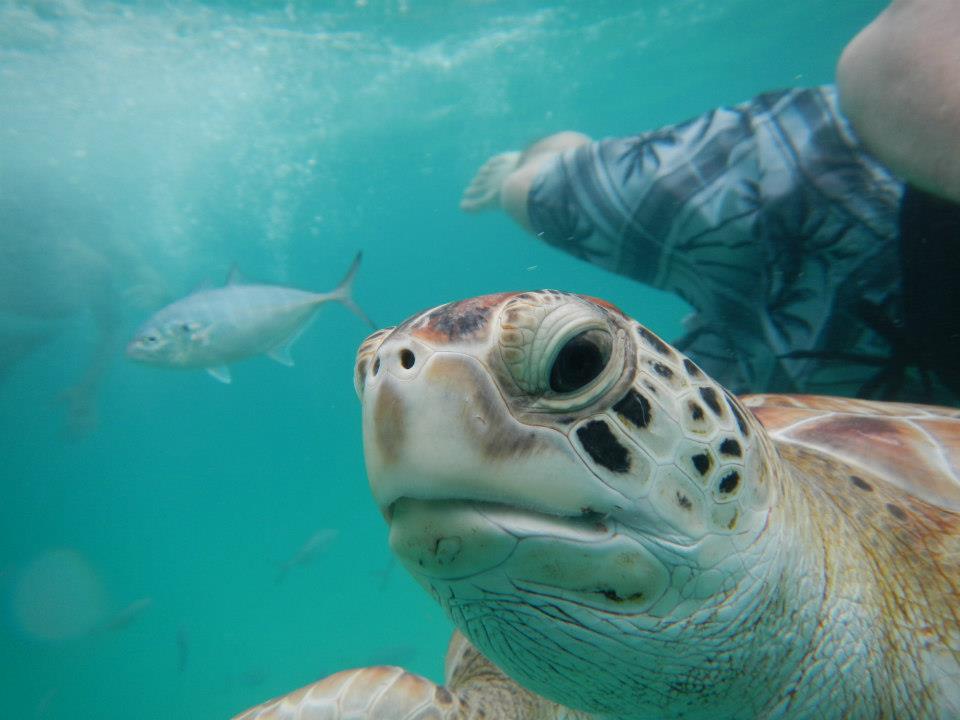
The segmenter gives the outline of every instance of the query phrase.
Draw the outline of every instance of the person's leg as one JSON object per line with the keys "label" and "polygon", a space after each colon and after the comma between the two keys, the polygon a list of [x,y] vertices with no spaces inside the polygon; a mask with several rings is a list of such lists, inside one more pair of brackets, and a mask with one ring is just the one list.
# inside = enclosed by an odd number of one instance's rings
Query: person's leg
{"label": "person's leg", "polygon": [[841,108],[868,149],[891,169],[918,187],[960,203],[960,34],[960,2],[956,0],[894,0],[889,7],[855,37],[844,50],[837,69]]}

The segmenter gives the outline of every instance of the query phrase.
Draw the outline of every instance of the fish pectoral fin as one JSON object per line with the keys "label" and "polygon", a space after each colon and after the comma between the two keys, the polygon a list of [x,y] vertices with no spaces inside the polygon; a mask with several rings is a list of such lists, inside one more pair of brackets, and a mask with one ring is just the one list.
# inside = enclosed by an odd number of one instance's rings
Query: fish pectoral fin
{"label": "fish pectoral fin", "polygon": [[227,366],[217,366],[215,367],[210,367],[206,368],[207,372],[214,378],[220,382],[226,384],[230,384],[232,380],[231,372]]}
{"label": "fish pectoral fin", "polygon": [[275,347],[267,353],[267,356],[279,363],[289,367],[294,366],[294,361],[290,353],[290,350],[294,340],[289,340]]}
{"label": "fish pectoral fin", "polygon": [[286,366],[290,367],[294,366],[294,362],[290,352],[293,345],[303,333],[314,317],[311,316],[303,325],[282,341],[267,353],[268,357]]}

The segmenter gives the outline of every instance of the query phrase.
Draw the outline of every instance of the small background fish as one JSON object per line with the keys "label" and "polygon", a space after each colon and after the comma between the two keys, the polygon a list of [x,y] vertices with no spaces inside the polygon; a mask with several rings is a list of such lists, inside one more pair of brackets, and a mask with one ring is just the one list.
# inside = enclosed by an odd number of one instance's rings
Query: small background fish
{"label": "small background fish", "polygon": [[275,580],[275,584],[280,584],[292,568],[312,562],[318,555],[324,552],[339,534],[338,529],[324,528],[315,533],[289,558],[280,564]]}

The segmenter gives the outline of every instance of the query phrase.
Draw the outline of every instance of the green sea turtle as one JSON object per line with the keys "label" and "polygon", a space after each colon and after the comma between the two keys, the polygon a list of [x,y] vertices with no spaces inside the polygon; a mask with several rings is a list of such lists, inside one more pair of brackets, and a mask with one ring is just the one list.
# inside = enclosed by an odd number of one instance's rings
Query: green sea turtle
{"label": "green sea turtle", "polygon": [[390,546],[419,583],[441,604],[458,629],[450,646],[444,687],[395,667],[374,667],[342,672],[247,712],[241,718],[543,718],[870,718],[959,718],[960,698],[960,410],[812,396],[732,396],[668,344],[607,302],[554,291],[495,294],[440,306],[368,338],[359,350],[355,380],[362,403],[366,462],[373,494],[390,528]]}

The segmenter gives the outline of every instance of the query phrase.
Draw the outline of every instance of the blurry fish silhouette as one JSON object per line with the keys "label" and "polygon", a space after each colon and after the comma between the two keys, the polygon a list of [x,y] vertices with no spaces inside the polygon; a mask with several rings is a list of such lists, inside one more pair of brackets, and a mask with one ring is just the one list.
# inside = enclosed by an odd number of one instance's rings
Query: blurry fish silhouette
{"label": "blurry fish silhouette", "polygon": [[369,325],[374,325],[351,297],[352,284],[362,256],[359,252],[341,283],[329,293],[314,293],[281,286],[243,283],[235,269],[230,272],[226,287],[198,291],[161,309],[144,324],[127,347],[127,357],[139,362],[176,368],[203,368],[223,384],[232,382],[228,364],[244,358],[264,353],[282,364],[293,366],[289,350],[322,305],[329,301],[339,301]]}
{"label": "blurry fish silhouette", "polygon": [[389,582],[390,576],[395,563],[395,556],[391,554],[382,570],[373,571],[374,575],[380,579],[379,586],[380,591],[385,590]]}
{"label": "blurry fish silhouette", "polygon": [[69,363],[70,386],[49,399],[66,410],[65,438],[80,439],[97,429],[98,396],[122,341],[123,317],[128,310],[157,306],[168,293],[161,278],[142,254],[143,248],[119,230],[116,201],[96,182],[85,182],[39,163],[17,161],[17,152],[5,152],[0,168],[0,385],[35,352],[56,352]]}
{"label": "blurry fish silhouette", "polygon": [[178,667],[178,672],[182,673],[186,670],[189,654],[189,634],[184,626],[180,626],[177,633]]}
{"label": "blurry fish silhouette", "polygon": [[102,632],[121,630],[129,626],[143,614],[148,609],[152,606],[154,601],[152,597],[145,597],[135,600],[106,621],[102,628]]}
{"label": "blurry fish silhouette", "polygon": [[338,529],[321,529],[313,534],[295,554],[281,564],[276,578],[275,583],[280,584],[292,568],[310,563],[318,555],[326,549],[339,533]]}
{"label": "blurry fish silhouette", "polygon": [[34,717],[40,719],[49,717],[49,715],[51,708],[59,694],[60,690],[59,688],[52,688],[43,695],[37,703],[34,710]]}

